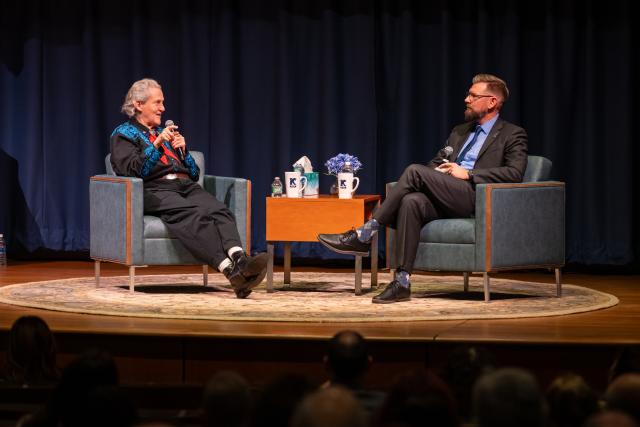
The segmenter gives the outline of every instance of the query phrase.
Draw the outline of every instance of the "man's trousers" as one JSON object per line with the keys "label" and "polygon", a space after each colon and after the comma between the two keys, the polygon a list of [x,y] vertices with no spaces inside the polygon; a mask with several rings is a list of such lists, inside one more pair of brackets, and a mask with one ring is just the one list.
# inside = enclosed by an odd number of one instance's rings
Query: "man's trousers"
{"label": "man's trousers", "polygon": [[144,193],[144,212],[151,215],[158,216],[165,224],[172,236],[179,240],[194,257],[216,269],[227,256],[227,250],[235,246],[242,246],[233,214],[225,205],[193,181],[184,179],[156,180],[145,184]]}
{"label": "man's trousers", "polygon": [[380,224],[389,226],[396,229],[395,251],[397,264],[393,268],[401,269],[411,273],[420,240],[420,233],[423,226],[432,220],[444,218],[458,218],[471,217],[475,209],[475,191],[470,182],[456,178],[421,164],[412,164],[406,168],[389,194],[373,216]]}

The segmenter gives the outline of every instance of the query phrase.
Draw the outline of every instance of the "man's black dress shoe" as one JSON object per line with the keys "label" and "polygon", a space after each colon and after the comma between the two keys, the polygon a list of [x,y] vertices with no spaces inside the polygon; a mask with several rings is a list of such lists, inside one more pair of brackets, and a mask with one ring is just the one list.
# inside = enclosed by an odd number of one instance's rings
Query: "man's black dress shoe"
{"label": "man's black dress shoe", "polygon": [[371,243],[364,243],[359,240],[355,229],[353,229],[341,234],[319,234],[317,237],[320,242],[321,243],[328,248],[338,253],[365,256],[369,256]]}
{"label": "man's black dress shoe", "polygon": [[245,298],[251,293],[252,289],[262,282],[266,274],[268,258],[268,254],[262,253],[252,257],[247,257],[244,253],[236,252],[232,258],[233,264],[223,272],[225,276],[230,282],[236,294],[237,298]]}
{"label": "man's black dress shoe", "polygon": [[397,280],[394,280],[388,284],[384,291],[377,296],[373,297],[372,302],[375,303],[385,304],[398,302],[409,301],[411,298],[411,292],[410,287],[405,287],[400,284]]}

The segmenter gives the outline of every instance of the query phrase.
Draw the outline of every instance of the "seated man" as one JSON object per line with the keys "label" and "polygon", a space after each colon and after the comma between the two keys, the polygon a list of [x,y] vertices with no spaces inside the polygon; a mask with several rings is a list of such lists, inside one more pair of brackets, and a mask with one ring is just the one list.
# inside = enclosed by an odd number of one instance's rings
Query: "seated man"
{"label": "seated man", "polygon": [[174,237],[199,260],[223,272],[231,284],[238,298],[246,298],[265,277],[268,255],[263,253],[253,257],[245,256],[241,243],[234,217],[227,207],[197,184],[200,171],[193,158],[186,148],[185,138],[177,131],[178,127],[170,123],[165,127],[161,127],[161,116],[165,109],[163,93],[159,84],[153,79],[143,79],[134,83],[128,91],[121,111],[130,118],[114,130],[111,136],[111,163],[117,175],[137,177],[144,179],[144,214],[159,216]]}
{"label": "seated man", "polygon": [[410,300],[410,278],[419,243],[421,229],[428,222],[442,218],[472,217],[475,207],[475,185],[480,183],[501,182],[521,182],[527,163],[527,134],[523,129],[500,118],[498,113],[508,98],[509,92],[505,82],[497,77],[489,74],[479,74],[474,77],[466,98],[465,123],[455,127],[450,134],[447,147],[443,148],[427,165],[414,164],[407,167],[386,199],[374,214],[372,219],[359,228],[340,234],[322,234],[318,236],[319,241],[336,252],[366,256],[369,252],[371,239],[381,225],[390,226],[396,229],[396,270],[394,279],[381,294],[373,297],[373,303],[391,303]]}

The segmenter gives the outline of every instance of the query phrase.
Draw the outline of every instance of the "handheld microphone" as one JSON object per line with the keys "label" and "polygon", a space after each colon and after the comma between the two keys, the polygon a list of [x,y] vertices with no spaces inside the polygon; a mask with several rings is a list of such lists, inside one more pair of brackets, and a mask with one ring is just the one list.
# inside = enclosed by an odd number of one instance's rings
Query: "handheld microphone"
{"label": "handheld microphone", "polygon": [[453,149],[451,146],[447,146],[442,149],[443,155],[439,157],[435,160],[435,163],[440,163],[438,164],[447,163],[449,162],[449,160],[445,158],[447,157],[453,153]]}
{"label": "handheld microphone", "polygon": [[[177,149],[177,150],[181,157],[181,160],[184,160],[185,155],[184,153],[184,149],[181,147]],[[173,126],[175,125],[173,121],[173,120],[168,119],[170,120],[166,120],[165,125],[165,127]]]}

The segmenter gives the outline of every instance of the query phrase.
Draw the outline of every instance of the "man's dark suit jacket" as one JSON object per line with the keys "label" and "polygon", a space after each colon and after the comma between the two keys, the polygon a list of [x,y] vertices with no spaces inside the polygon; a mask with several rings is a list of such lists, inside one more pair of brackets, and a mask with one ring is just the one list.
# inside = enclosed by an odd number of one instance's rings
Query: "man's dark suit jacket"
{"label": "man's dark suit jacket", "polygon": [[[527,146],[528,138],[525,129],[498,118],[486,139],[480,151],[472,172],[472,184],[496,182],[521,182],[527,165]],[[457,157],[469,135],[477,126],[476,122],[468,122],[455,127],[449,136],[447,144],[453,148],[453,152],[448,156],[444,156],[444,149],[440,150],[437,155],[427,166],[435,167],[439,164],[434,161],[443,157],[453,162]]]}

